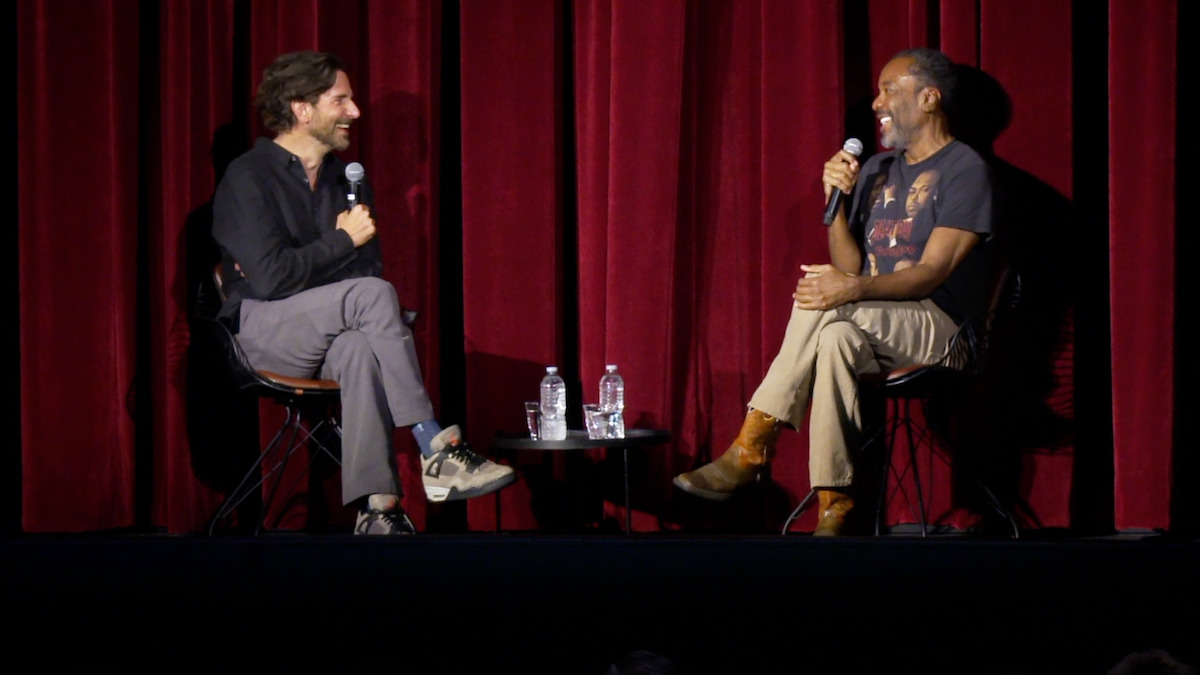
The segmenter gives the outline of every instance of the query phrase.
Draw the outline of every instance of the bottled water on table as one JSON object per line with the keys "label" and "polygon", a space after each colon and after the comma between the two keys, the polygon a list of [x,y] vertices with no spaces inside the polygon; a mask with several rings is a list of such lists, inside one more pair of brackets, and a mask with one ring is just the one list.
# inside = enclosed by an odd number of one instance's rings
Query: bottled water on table
{"label": "bottled water on table", "polygon": [[600,410],[608,415],[607,438],[625,438],[625,428],[623,419],[624,399],[624,384],[622,376],[618,373],[616,365],[607,365],[605,374],[600,378]]}
{"label": "bottled water on table", "polygon": [[567,436],[566,411],[566,393],[564,380],[558,373],[557,367],[550,366],[546,368],[546,374],[541,383],[540,405],[541,413],[541,440],[565,440]]}

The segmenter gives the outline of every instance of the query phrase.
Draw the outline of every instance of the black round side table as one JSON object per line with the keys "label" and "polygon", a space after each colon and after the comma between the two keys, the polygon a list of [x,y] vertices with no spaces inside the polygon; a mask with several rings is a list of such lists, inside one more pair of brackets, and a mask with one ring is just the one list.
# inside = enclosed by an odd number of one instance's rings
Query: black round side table
{"label": "black round side table", "polygon": [[668,430],[626,428],[625,438],[615,439],[590,439],[585,431],[569,430],[565,440],[532,440],[527,433],[519,434],[497,434],[492,441],[493,448],[500,450],[573,451],[600,448],[614,448],[622,450],[623,482],[625,506],[625,534],[631,533],[630,485],[629,487],[629,450],[665,444],[670,441],[671,435]]}

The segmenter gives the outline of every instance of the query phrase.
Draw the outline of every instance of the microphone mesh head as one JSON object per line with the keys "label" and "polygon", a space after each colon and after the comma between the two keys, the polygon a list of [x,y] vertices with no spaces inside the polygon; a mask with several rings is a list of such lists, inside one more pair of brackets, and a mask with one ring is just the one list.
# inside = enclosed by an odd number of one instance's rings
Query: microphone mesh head
{"label": "microphone mesh head", "polygon": [[361,181],[365,174],[364,166],[357,162],[352,162],[345,167],[345,178],[352,183],[357,183]]}
{"label": "microphone mesh head", "polygon": [[863,150],[863,144],[858,138],[848,138],[844,144],[843,149],[856,157],[860,155]]}

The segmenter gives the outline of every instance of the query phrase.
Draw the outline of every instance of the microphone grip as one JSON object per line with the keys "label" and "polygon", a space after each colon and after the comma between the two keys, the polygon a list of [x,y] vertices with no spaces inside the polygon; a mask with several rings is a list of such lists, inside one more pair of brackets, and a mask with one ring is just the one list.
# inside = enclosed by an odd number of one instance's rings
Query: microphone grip
{"label": "microphone grip", "polygon": [[831,225],[844,199],[845,193],[840,189],[835,188],[825,209],[823,221],[826,226]]}
{"label": "microphone grip", "polygon": [[346,196],[347,200],[348,210],[353,209],[355,205],[360,204],[360,183],[356,182],[352,182]]}
{"label": "microphone grip", "polygon": [[[835,189],[830,196],[824,215],[823,221],[826,226],[830,226],[834,220],[839,209],[840,209],[846,193],[839,189]],[[863,149],[863,145],[859,139],[855,138],[848,138],[845,142],[842,149],[856,158],[860,155]]]}

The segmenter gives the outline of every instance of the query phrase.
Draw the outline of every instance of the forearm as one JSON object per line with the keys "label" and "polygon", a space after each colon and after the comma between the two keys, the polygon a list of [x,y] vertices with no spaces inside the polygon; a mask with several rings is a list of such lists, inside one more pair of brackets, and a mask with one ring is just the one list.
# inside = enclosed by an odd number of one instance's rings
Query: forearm
{"label": "forearm", "polygon": [[839,213],[832,224],[827,228],[829,253],[831,262],[836,269],[847,274],[859,274],[862,268],[862,251],[859,244],[850,233],[845,213]]}
{"label": "forearm", "polygon": [[922,299],[928,297],[945,282],[966,257],[979,240],[979,236],[969,231],[940,227],[933,230],[920,260],[914,266],[877,276],[864,275],[856,280],[855,300],[891,300]]}
{"label": "forearm", "polygon": [[936,227],[922,257],[914,266],[886,274],[878,275],[846,272],[832,265],[802,265],[806,275],[798,281],[793,297],[798,308],[822,310],[864,300],[907,300],[928,298],[946,280],[976,242],[977,237],[974,233]]}
{"label": "forearm", "polygon": [[855,278],[856,294],[855,301],[870,300],[914,300],[929,297],[944,280],[944,276],[927,265],[919,263],[912,267],[887,274],[875,276],[859,276]]}

